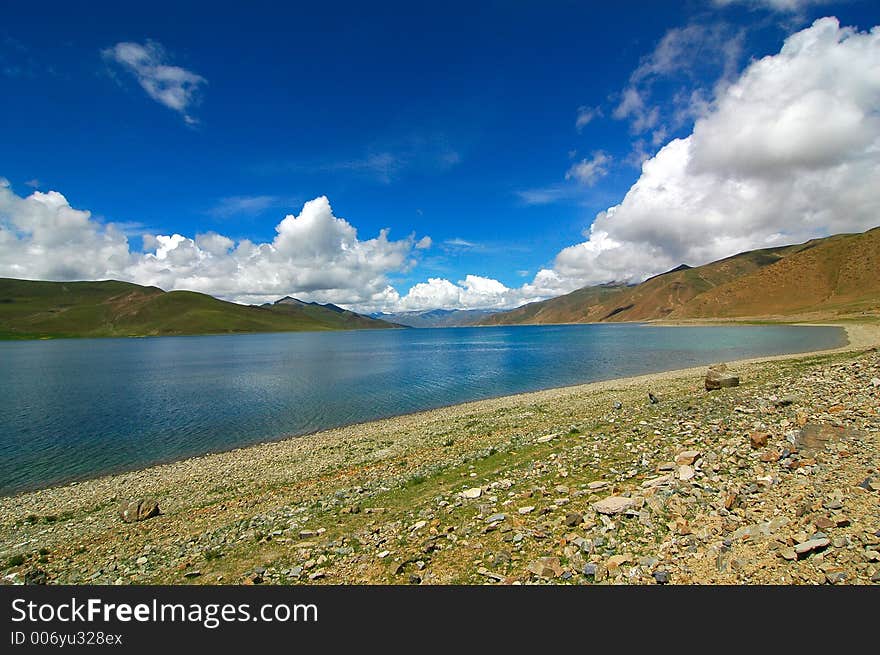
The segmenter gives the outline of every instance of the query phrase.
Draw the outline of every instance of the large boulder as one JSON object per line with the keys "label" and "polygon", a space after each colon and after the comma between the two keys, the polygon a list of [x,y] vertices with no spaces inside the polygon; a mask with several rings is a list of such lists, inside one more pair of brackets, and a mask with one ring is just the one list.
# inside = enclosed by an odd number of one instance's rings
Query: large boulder
{"label": "large boulder", "polygon": [[726,364],[718,364],[709,367],[705,377],[705,387],[707,391],[730,387],[734,387],[738,386],[740,382],[739,377],[729,373]]}
{"label": "large boulder", "polygon": [[160,514],[160,510],[157,500],[150,498],[145,498],[122,502],[120,510],[120,517],[124,522],[129,523],[146,520]]}

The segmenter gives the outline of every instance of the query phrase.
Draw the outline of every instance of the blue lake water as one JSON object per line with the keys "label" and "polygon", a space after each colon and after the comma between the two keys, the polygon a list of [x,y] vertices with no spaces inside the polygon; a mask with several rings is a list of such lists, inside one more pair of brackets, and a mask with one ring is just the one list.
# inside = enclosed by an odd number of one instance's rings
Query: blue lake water
{"label": "blue lake water", "polygon": [[661,327],[606,325],[537,326],[269,334],[131,339],[75,339],[0,343],[0,495],[31,489],[347,424],[490,397],[762,355],[802,352],[844,345],[846,336],[841,328],[778,326],[702,327]]}

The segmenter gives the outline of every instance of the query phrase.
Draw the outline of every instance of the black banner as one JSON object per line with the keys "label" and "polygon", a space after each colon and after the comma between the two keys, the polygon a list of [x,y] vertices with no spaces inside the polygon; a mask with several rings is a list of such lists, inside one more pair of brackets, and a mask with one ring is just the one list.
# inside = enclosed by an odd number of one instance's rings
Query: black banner
{"label": "black banner", "polygon": [[408,639],[427,640],[450,648],[532,643],[585,644],[596,637],[613,635],[631,647],[641,642],[655,647],[680,630],[689,642],[700,632],[726,633],[757,629],[755,623],[787,627],[782,633],[772,632],[761,639],[785,636],[786,643],[816,628],[807,617],[820,608],[823,625],[861,625],[868,631],[877,596],[873,588],[593,587],[550,587],[546,586],[466,587],[218,586],[214,587],[0,586],[4,628],[2,652],[99,648],[103,653],[195,645],[200,648],[252,648],[254,644],[356,646],[408,643]]}

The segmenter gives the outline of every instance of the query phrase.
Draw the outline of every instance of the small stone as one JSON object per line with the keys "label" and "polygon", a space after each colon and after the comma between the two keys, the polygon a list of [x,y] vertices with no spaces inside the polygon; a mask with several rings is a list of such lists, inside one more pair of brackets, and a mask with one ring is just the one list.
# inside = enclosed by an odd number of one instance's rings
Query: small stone
{"label": "small stone", "polygon": [[704,381],[706,391],[738,386],[740,382],[739,378],[726,372],[726,365],[721,365],[711,366],[706,374]]}
{"label": "small stone", "polygon": [[547,443],[554,439],[556,435],[552,434],[548,435],[546,435],[538,438],[534,441],[539,444],[546,443]]}
{"label": "small stone", "polygon": [[750,435],[750,444],[753,449],[758,449],[766,446],[768,442],[769,434],[765,432],[752,432]]}
{"label": "small stone", "polygon": [[678,479],[682,481],[686,481],[690,480],[695,477],[695,472],[692,467],[687,465],[683,465],[678,467],[676,475]]}
{"label": "small stone", "polygon": [[160,510],[157,500],[150,498],[140,499],[128,501],[123,503],[120,510],[120,517],[124,522],[129,523],[146,520],[160,514]]}
{"label": "small stone", "polygon": [[597,565],[594,563],[587,563],[583,569],[583,575],[587,577],[594,577],[597,572]]}
{"label": "small stone", "polygon": [[767,463],[772,463],[778,461],[780,458],[780,453],[775,450],[771,450],[761,454],[760,461]]}
{"label": "small stone", "polygon": [[779,553],[782,558],[788,561],[793,561],[798,557],[796,552],[793,548],[787,547],[780,550]]}
{"label": "small stone", "polygon": [[669,583],[669,575],[667,571],[663,570],[659,570],[654,572],[653,576],[657,584],[661,584],[661,585]]}
{"label": "small stone", "polygon": [[201,572],[197,570],[191,570],[193,571],[188,571],[184,573],[184,577],[187,578],[193,578],[201,576]]}
{"label": "small stone", "polygon": [[610,571],[616,570],[618,568],[623,564],[630,561],[630,556],[622,554],[620,555],[615,555],[609,558],[606,562],[606,568]]}
{"label": "small stone", "polygon": [[880,387],[880,378],[876,377],[873,377],[870,382],[873,387],[876,388]]}
{"label": "small stone", "polygon": [[479,498],[482,494],[482,490],[479,486],[474,488],[471,488],[464,491],[460,494],[463,498],[470,499],[474,499]]}
{"label": "small stone", "polygon": [[141,566],[147,563],[148,559],[147,557],[143,556],[137,558],[136,563],[137,565]]}
{"label": "small stone", "polygon": [[794,549],[798,557],[801,558],[805,557],[812,552],[826,548],[832,542],[826,537],[820,537],[818,538],[813,538],[796,545]]}
{"label": "small stone", "polygon": [[607,481],[595,481],[588,483],[588,489],[593,490],[593,491],[603,489],[611,484]]}
{"label": "small stone", "polygon": [[537,576],[543,578],[553,578],[561,576],[563,572],[559,557],[543,557],[530,563],[527,568],[531,572]]}
{"label": "small stone", "polygon": [[528,514],[534,511],[535,507],[533,506],[525,506],[518,509],[518,513],[522,515]]}
{"label": "small stone", "polygon": [[379,559],[383,559],[389,556],[391,551],[385,550],[378,553],[377,556]]}
{"label": "small stone", "polygon": [[488,523],[492,523],[504,521],[506,519],[506,515],[502,513],[496,513],[486,518],[485,521]]}
{"label": "small stone", "polygon": [[675,461],[677,465],[689,465],[693,464],[700,455],[700,451],[696,450],[686,450],[679,453],[676,457]]}
{"label": "small stone", "polygon": [[575,512],[571,512],[566,515],[565,520],[565,524],[569,527],[575,527],[583,522],[583,515],[579,513]]}
{"label": "small stone", "polygon": [[620,514],[634,507],[636,502],[631,498],[615,496],[611,496],[593,504],[593,507],[598,513],[611,515]]}

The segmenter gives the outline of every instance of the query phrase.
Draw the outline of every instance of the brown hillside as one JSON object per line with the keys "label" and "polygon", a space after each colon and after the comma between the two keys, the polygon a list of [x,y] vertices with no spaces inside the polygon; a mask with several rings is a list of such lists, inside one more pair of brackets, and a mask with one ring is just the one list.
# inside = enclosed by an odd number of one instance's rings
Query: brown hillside
{"label": "brown hillside", "polygon": [[670,318],[715,318],[780,316],[819,313],[831,317],[875,309],[880,305],[880,227],[861,234],[839,235],[809,242],[804,247],[774,264],[729,281],[700,295],[670,314]]}
{"label": "brown hillside", "polygon": [[583,288],[569,294],[487,317],[480,324],[484,325],[632,321],[671,319],[799,316],[808,314],[832,317],[880,309],[880,227],[861,234],[839,235],[800,244],[745,252],[695,268],[682,267],[649,279],[636,286],[610,285]]}

